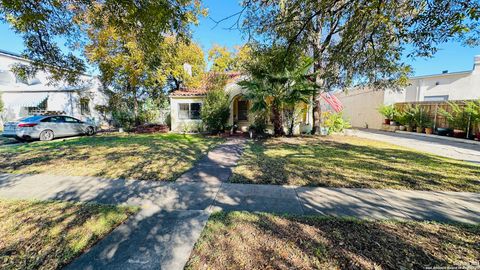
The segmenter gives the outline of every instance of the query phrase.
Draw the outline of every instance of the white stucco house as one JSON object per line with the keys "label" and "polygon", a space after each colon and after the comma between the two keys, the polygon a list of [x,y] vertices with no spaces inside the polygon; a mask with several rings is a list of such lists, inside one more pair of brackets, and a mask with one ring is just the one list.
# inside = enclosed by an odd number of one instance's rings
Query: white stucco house
{"label": "white stucco house", "polygon": [[440,74],[411,77],[409,80],[409,86],[399,91],[395,91],[390,89],[382,90],[367,88],[362,88],[343,92],[339,92],[335,94],[343,104],[344,110],[344,116],[350,120],[353,127],[366,127],[380,129],[384,118],[378,113],[377,108],[384,104],[389,105],[402,102],[437,101],[470,100],[480,98],[480,55],[474,57],[473,69],[466,71],[449,73],[447,70]]}
{"label": "white stucco house", "polygon": [[61,113],[78,118],[84,121],[92,121],[99,125],[104,125],[107,121],[106,117],[95,109],[96,105],[106,105],[108,101],[106,97],[100,90],[100,82],[96,77],[85,75],[81,76],[82,83],[78,86],[71,86],[65,83],[60,82],[55,84],[49,84],[48,75],[44,72],[39,72],[32,78],[27,81],[22,80],[16,76],[11,70],[14,64],[28,64],[30,60],[23,58],[19,55],[0,50],[0,94],[4,105],[4,109],[0,116],[0,123],[17,119],[30,115],[52,112]]}
{"label": "white stucco house", "polygon": [[[202,123],[200,115],[204,99],[208,90],[204,87],[198,88],[185,88],[175,91],[170,94],[170,102],[171,130],[175,132],[181,132],[185,131],[198,130]],[[247,132],[253,120],[249,112],[251,104],[244,97],[246,90],[236,83],[245,78],[240,72],[227,72],[229,78],[225,90],[228,93],[230,102],[230,116],[228,124],[230,125],[237,124],[239,131]],[[305,104],[305,110],[299,122],[295,128],[294,133],[298,134],[302,132],[307,132],[311,130],[312,122],[312,109],[310,105]],[[273,130],[271,123],[266,123],[271,125],[267,128]]]}

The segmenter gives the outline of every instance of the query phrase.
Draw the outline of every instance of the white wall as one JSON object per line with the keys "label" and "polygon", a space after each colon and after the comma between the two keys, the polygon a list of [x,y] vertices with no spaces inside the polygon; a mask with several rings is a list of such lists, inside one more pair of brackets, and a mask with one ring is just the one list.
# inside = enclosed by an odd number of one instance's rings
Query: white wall
{"label": "white wall", "polygon": [[376,90],[369,88],[359,88],[352,91],[336,93],[337,98],[342,102],[344,108],[343,113],[344,117],[350,121],[353,127],[362,128],[368,127],[369,128],[380,129],[384,119],[379,113],[377,109],[383,104],[384,100],[385,92],[381,90]]}
{"label": "white wall", "polygon": [[199,119],[178,119],[179,109],[179,103],[203,103],[203,97],[170,97],[171,125],[171,130],[177,132],[182,132],[185,126],[190,127],[195,127],[201,125],[202,121]]}

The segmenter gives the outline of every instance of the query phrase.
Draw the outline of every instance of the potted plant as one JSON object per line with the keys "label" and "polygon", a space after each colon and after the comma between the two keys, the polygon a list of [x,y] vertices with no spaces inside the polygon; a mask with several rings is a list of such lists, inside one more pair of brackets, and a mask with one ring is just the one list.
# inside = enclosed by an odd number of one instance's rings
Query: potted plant
{"label": "potted plant", "polygon": [[[389,125],[391,125],[394,118],[397,112],[394,106],[395,105],[384,105],[378,108],[379,113],[383,115],[385,119],[384,122],[384,124]],[[394,122],[393,124],[395,124]]]}
{"label": "potted plant", "polygon": [[422,107],[418,106],[412,110],[413,116],[414,121],[417,128],[416,127],[416,132],[419,133],[423,133],[425,127],[428,127],[429,123],[432,123],[428,114]]}
{"label": "potted plant", "polygon": [[471,117],[469,111],[466,109],[462,108],[458,103],[448,102],[451,109],[451,113],[443,109],[439,109],[439,113],[444,116],[447,120],[450,128],[453,128],[453,136],[457,138],[465,138],[467,134],[466,135],[466,130],[469,129],[469,125],[471,121]]}
{"label": "potted plant", "polygon": [[400,112],[397,112],[396,116],[395,117],[395,122],[399,124],[399,130],[401,131],[405,131],[406,129],[406,123],[407,125],[406,117],[407,113],[404,111]]}
{"label": "potted plant", "polygon": [[433,123],[434,122],[430,121],[426,123],[425,132],[427,134],[433,134]]}
{"label": "potted plant", "polygon": [[415,110],[412,106],[408,105],[405,109],[404,107],[403,116],[403,120],[405,124],[407,132],[413,132],[413,130],[415,126],[415,119],[414,114],[415,116]]}
{"label": "potted plant", "polygon": [[465,110],[467,112],[468,116],[470,119],[471,126],[472,128],[471,133],[474,134],[477,140],[480,140],[480,98],[479,100],[473,101],[468,101],[466,105]]}

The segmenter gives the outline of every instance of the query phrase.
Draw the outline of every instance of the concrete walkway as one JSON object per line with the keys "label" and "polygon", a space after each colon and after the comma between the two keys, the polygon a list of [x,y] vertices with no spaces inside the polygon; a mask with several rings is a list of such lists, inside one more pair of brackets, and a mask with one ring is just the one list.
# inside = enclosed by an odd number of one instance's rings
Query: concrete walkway
{"label": "concrete walkway", "polygon": [[128,181],[119,179],[116,180],[86,177],[36,175],[20,175],[0,174],[0,198],[48,199],[95,202],[113,204],[138,205],[142,210],[69,265],[66,269],[183,269],[198,238],[206,223],[211,212],[217,210],[239,210],[297,214],[317,214],[339,216],[354,216],[359,218],[451,221],[473,223],[480,223],[480,194],[476,193],[433,192],[384,190],[253,185],[225,183],[241,154],[243,146],[243,140],[231,140],[212,151],[198,163],[196,167],[182,175],[177,182]]}
{"label": "concrete walkway", "polygon": [[413,133],[409,134],[405,134],[366,129],[362,129],[360,130],[353,130],[348,133],[350,135],[381,141],[409,148],[445,157],[476,163],[480,163],[480,145],[471,144],[453,141],[444,140],[440,138],[427,137],[423,136],[418,136]]}

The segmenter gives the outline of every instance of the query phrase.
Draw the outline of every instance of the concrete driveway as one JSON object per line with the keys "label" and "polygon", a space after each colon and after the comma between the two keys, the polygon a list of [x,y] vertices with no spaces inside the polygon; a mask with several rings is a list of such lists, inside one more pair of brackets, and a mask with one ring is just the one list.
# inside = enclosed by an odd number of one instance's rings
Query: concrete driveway
{"label": "concrete driveway", "polygon": [[410,134],[404,134],[368,129],[363,129],[359,130],[353,130],[348,134],[355,136],[389,143],[416,150],[421,151],[440,156],[476,163],[480,163],[480,145],[447,140],[440,138],[419,136],[414,133]]}

